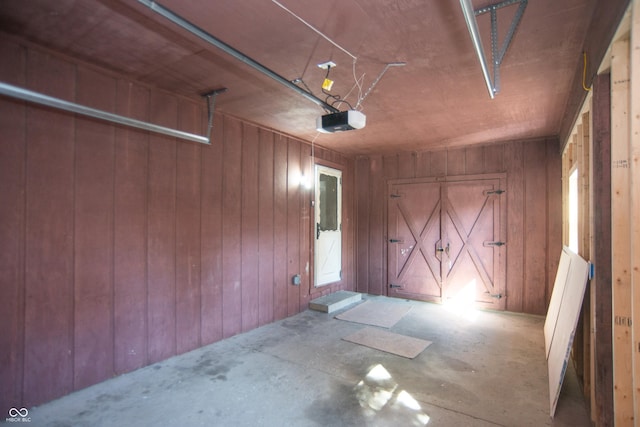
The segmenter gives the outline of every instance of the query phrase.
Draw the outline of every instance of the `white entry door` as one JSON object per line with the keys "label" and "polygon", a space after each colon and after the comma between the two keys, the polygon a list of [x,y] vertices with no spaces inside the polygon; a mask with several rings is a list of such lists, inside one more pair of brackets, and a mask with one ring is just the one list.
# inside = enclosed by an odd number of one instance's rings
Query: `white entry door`
{"label": "white entry door", "polygon": [[315,165],[315,238],[314,261],[315,279],[314,283],[316,287],[321,286],[341,280],[341,249],[342,237],[341,232],[342,178],[342,171],[319,165]]}

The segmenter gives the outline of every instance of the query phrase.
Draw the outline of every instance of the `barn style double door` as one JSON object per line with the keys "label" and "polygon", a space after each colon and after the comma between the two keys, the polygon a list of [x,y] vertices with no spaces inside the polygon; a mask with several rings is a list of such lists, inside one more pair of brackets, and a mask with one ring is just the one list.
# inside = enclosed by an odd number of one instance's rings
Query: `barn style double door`
{"label": "barn style double door", "polygon": [[463,307],[471,306],[501,310],[505,309],[505,234],[504,226],[506,209],[505,180],[504,175],[484,175],[471,177],[448,177],[444,180],[412,180],[394,181],[389,184],[388,205],[388,296],[456,304]]}

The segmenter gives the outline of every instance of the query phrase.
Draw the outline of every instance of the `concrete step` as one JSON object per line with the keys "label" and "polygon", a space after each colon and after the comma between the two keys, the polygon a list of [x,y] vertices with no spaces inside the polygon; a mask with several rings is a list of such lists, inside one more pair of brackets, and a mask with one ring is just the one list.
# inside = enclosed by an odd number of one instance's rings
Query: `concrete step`
{"label": "concrete step", "polygon": [[331,313],[362,300],[362,294],[356,292],[346,291],[339,291],[334,293],[320,297],[310,301],[309,306],[310,309],[327,313]]}

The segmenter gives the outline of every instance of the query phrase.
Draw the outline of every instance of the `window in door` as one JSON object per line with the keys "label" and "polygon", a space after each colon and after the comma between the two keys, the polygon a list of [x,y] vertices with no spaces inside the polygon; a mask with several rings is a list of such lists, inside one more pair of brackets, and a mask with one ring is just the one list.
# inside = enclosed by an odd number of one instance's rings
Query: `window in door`
{"label": "window in door", "polygon": [[342,243],[341,224],[342,192],[341,171],[321,165],[316,165],[315,176],[315,227],[314,262],[315,278],[314,283],[316,287],[326,285],[341,280],[341,247]]}

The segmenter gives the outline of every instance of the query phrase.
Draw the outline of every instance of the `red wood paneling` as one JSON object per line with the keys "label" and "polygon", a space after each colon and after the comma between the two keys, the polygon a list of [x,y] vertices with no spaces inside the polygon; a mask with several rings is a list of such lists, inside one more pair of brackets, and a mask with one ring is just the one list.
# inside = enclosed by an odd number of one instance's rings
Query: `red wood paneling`
{"label": "red wood paneling", "polygon": [[397,159],[398,175],[397,173],[398,178],[414,178],[416,174],[416,155],[413,153],[400,153]]}
{"label": "red wood paneling", "polygon": [[287,315],[292,315],[299,312],[300,287],[291,285],[293,276],[299,274],[300,258],[299,250],[300,240],[300,206],[299,202],[300,194],[300,141],[289,139],[288,143],[287,162],[289,171],[288,176],[287,201],[287,280]]}
{"label": "red wood paneling", "polygon": [[287,139],[281,135],[276,135],[274,146],[274,196],[273,200],[274,206],[274,305],[274,320],[278,320],[286,317],[288,312],[287,303],[287,288],[290,283],[287,278],[288,273],[286,248],[287,240],[287,187],[288,183],[287,178],[288,173],[287,166]]}
{"label": "red wood paneling", "polygon": [[[82,388],[108,378],[112,375],[114,367],[113,354],[113,223],[114,201],[114,126],[100,121],[88,120],[77,120],[75,136],[75,230],[74,237],[75,254],[74,265],[75,301],[82,302],[74,305],[74,347],[74,389]],[[80,67],[77,72],[77,103],[110,112],[115,111],[116,80]]]}
{"label": "red wood paneling", "polygon": [[[369,217],[369,237],[368,241],[369,249],[369,280],[367,290],[369,294],[382,295],[386,294],[386,289],[384,273],[385,269],[383,251],[387,250],[384,240],[384,211],[386,208],[386,179],[384,175],[383,162],[383,158],[379,156],[375,156],[370,158],[370,191],[373,197],[370,199],[368,215]],[[393,161],[387,164],[393,165]]]}
{"label": "red wood paneling", "polygon": [[430,176],[445,176],[447,173],[447,151],[433,151],[430,156]]}
{"label": "red wood paneling", "polygon": [[546,216],[547,212],[546,197],[546,143],[529,142],[524,144],[524,151],[525,165],[524,169],[525,179],[525,200],[524,204],[525,220],[524,228],[525,242],[523,312],[543,315],[546,311],[546,249],[546,237],[547,231]]}
{"label": "red wood paneling", "polygon": [[[126,372],[305,309],[310,298],[340,289],[355,289],[355,184],[353,160],[316,146],[316,159],[338,165],[343,171],[343,281],[317,290],[311,286],[311,243],[312,223],[309,191],[299,188],[299,172],[313,176],[309,145],[219,114],[215,116],[211,147],[10,100],[0,101],[2,132],[0,136],[2,202],[0,209],[2,246],[0,283],[11,302],[3,313],[7,327],[0,328],[1,398],[4,406],[28,406],[39,404],[114,375]],[[13,42],[2,41],[0,51],[8,61],[0,64],[0,78],[35,90],[130,117],[196,133],[203,133],[206,106],[202,104],[150,88]],[[293,274],[302,274],[302,286],[291,285]],[[384,186],[382,174],[375,182]]]}
{"label": "red wood paneling", "polygon": [[[354,181],[355,172],[353,168],[345,167],[343,171],[343,216],[342,220],[343,228],[343,276],[342,285],[345,290],[355,291],[355,273],[356,269],[354,256],[356,247],[355,234],[355,211],[356,195]],[[302,203],[310,204],[310,200],[307,200]]]}
{"label": "red wood paneling", "polygon": [[356,291],[364,293],[368,292],[369,280],[369,246],[368,242],[369,230],[369,221],[370,199],[372,194],[370,190],[370,170],[369,166],[370,160],[365,157],[359,157],[356,163],[356,182],[355,186],[356,190],[357,206],[356,205],[357,225],[356,237],[358,243],[356,247]]}
{"label": "red wood paneling", "polygon": [[[74,207],[74,117],[66,113],[30,106],[27,110],[27,180],[25,276],[25,310],[24,405],[28,406],[46,401],[69,392],[73,390],[73,333],[74,279],[73,275]],[[27,85],[29,89],[65,99],[72,99],[75,92],[75,68],[71,65],[48,55],[30,51],[27,60]]]}
{"label": "red wood paneling", "polygon": [[496,173],[501,172],[505,170],[504,160],[505,144],[495,144],[495,145],[484,146],[484,173]]}
{"label": "red wood paneling", "polygon": [[[386,182],[387,177],[397,177],[400,175],[412,175],[412,173],[408,173],[405,171],[401,171],[401,168],[399,164],[399,158],[396,154],[391,156],[386,156],[382,158],[382,174],[381,178]],[[406,164],[402,166],[406,166]]]}
{"label": "red wood paneling", "polygon": [[[546,145],[546,161],[547,185],[546,192],[548,227],[546,249],[546,257],[547,273],[546,284],[545,307],[548,307],[558,267],[560,256],[562,249],[562,222],[550,220],[553,218],[562,218],[562,158],[560,154],[559,140],[555,139],[548,139]],[[588,297],[589,292],[585,293]]]}
{"label": "red wood paneling", "polygon": [[242,297],[241,276],[242,272],[241,261],[241,245],[242,183],[242,168],[237,166],[242,165],[242,123],[236,119],[225,118],[223,145],[223,184],[222,203],[223,215],[222,238],[222,279],[223,337],[229,337],[242,331]]}
{"label": "red wood paneling", "polygon": [[507,207],[508,211],[507,220],[507,276],[506,280],[507,294],[506,309],[515,312],[522,312],[524,308],[523,298],[524,286],[524,268],[525,256],[524,247],[525,235],[524,231],[525,222],[524,197],[525,191],[524,160],[523,142],[516,142],[505,146],[505,160],[507,175]]}
{"label": "red wood paneling", "polygon": [[[115,373],[127,372],[145,365],[147,360],[147,193],[148,133],[116,126],[115,161],[114,230],[114,354]],[[149,90],[131,85],[126,81],[118,80],[116,113],[147,122],[149,114]]]}
{"label": "red wood paneling", "polygon": [[[19,404],[22,395],[24,348],[24,263],[25,211],[26,143],[26,107],[23,103],[1,98],[0,103],[0,178],[0,241],[2,245],[0,252],[0,286],[5,304],[3,304],[2,327],[4,333],[0,334],[0,408],[9,408]],[[0,81],[25,87],[26,50],[19,46],[0,42]]]}
{"label": "red wood paneling", "polygon": [[259,256],[258,260],[259,266],[259,278],[258,282],[259,288],[259,324],[263,325],[273,321],[274,317],[274,141],[274,134],[260,129],[259,159],[258,204],[260,213],[258,217],[259,234],[258,239]]}
{"label": "red wood paneling", "polygon": [[258,177],[259,133],[258,128],[248,125],[244,125],[243,130],[242,155],[242,229],[241,233],[242,253],[242,331],[251,330],[259,325],[259,312],[258,308],[259,300],[258,252],[259,234],[258,224],[259,220]]}
{"label": "red wood paneling", "polygon": [[416,167],[416,177],[426,177],[431,176],[431,152],[421,152],[417,154]]}
{"label": "red wood paneling", "polygon": [[471,147],[465,149],[465,173],[470,175],[486,173],[485,172],[484,155],[486,147],[481,146],[479,147]]}
{"label": "red wood paneling", "polygon": [[456,149],[447,151],[447,165],[446,174],[450,176],[463,175],[465,174],[465,159],[466,149]]}
{"label": "red wood paneling", "polygon": [[[301,277],[301,283],[299,293],[299,303],[298,312],[307,309],[313,289],[311,289],[310,270],[311,261],[310,258],[312,254],[310,248],[312,232],[311,207],[311,197],[313,197],[313,192],[305,185],[300,186],[299,207],[300,230],[299,235],[299,265],[298,270]],[[308,180],[313,180],[314,174],[314,169],[312,163],[310,147],[301,143],[300,163],[301,174]],[[345,219],[343,214],[343,233],[345,233]]]}
{"label": "red wood paneling", "polygon": [[[147,243],[148,269],[148,358],[151,363],[162,360],[174,354],[176,350],[176,310],[176,288],[175,284],[176,246],[175,236],[176,226],[176,143],[173,138],[152,134],[149,139],[148,190],[148,239]],[[150,101],[150,120],[154,123],[175,128],[177,124],[177,99],[164,94],[152,93]]]}
{"label": "red wood paneling", "polygon": [[[177,353],[182,353],[196,348],[200,345],[201,330],[201,285],[200,280],[201,244],[200,240],[201,230],[201,208],[200,204],[201,166],[200,162],[202,145],[194,142],[181,141],[177,143],[176,186],[176,335]],[[201,131],[199,111],[192,103],[187,103],[183,101],[179,106],[178,120],[180,129],[188,132],[197,133]]]}
{"label": "red wood paneling", "polygon": [[201,154],[201,241],[201,344],[208,344],[221,339],[223,335],[222,282],[222,190],[224,122],[222,116],[216,116],[214,120],[211,138],[211,145],[202,147]]}

